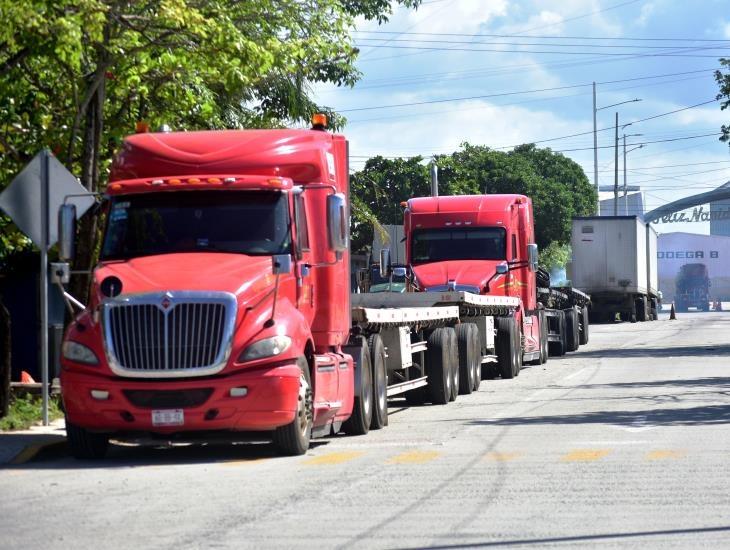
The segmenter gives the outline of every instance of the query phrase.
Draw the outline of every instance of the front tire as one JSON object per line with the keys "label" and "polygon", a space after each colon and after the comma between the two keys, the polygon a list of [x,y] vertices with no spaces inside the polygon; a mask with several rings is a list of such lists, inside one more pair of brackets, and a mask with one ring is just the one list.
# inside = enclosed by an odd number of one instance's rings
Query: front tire
{"label": "front tire", "polygon": [[106,455],[109,443],[109,436],[105,434],[94,433],[73,424],[66,419],[66,430],[68,447],[72,456],[77,459],[98,460],[103,459]]}
{"label": "front tire", "polygon": [[302,455],[309,449],[313,424],[313,396],[308,362],[305,357],[300,357],[297,361],[300,371],[300,384],[297,402],[297,411],[292,422],[275,430],[273,436],[274,442],[282,454],[293,456]]}
{"label": "front tire", "polygon": [[566,332],[566,349],[569,353],[577,350],[579,346],[579,318],[577,310],[573,308],[565,310]]}
{"label": "front tire", "polygon": [[511,379],[515,377],[521,367],[518,363],[517,355],[521,356],[521,345],[517,338],[519,330],[516,326],[516,321],[514,317],[496,317],[497,331],[497,341],[496,345],[497,351],[499,371],[503,379]]}
{"label": "front tire", "polygon": [[580,319],[581,324],[580,327],[580,336],[579,341],[580,345],[586,345],[589,340],[589,315],[587,306],[583,306],[581,310]]}

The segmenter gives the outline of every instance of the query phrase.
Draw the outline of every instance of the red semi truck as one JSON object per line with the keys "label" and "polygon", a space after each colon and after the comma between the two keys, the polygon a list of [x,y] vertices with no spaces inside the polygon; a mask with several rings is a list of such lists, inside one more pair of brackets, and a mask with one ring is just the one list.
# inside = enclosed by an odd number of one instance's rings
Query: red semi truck
{"label": "red semi truck", "polygon": [[[460,293],[464,296],[478,296],[496,299],[509,297],[517,301],[518,307],[500,311],[461,303],[458,349],[462,355],[470,348],[468,332],[477,334],[480,345],[476,353],[482,365],[482,376],[509,378],[519,375],[523,363],[543,364],[550,354],[561,355],[589,342],[588,305],[591,298],[579,290],[568,287],[550,287],[549,274],[538,267],[538,252],[534,237],[534,221],[531,201],[526,195],[488,195],[425,197],[408,200],[404,215],[404,228],[410,287],[415,291],[410,304],[425,305],[431,301],[429,294]],[[372,306],[392,306],[402,302],[407,297],[374,297],[363,294],[357,298],[357,303]],[[461,378],[477,376],[462,366]],[[442,296],[441,303],[450,303],[446,296]]]}

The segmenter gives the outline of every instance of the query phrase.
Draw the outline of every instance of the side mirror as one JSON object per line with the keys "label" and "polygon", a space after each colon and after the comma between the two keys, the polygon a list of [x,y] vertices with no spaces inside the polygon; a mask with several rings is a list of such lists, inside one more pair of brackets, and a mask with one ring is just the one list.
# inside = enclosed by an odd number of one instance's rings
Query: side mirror
{"label": "side mirror", "polygon": [[536,272],[538,267],[538,244],[527,244],[528,260],[528,266],[530,271]]}
{"label": "side mirror", "polygon": [[380,253],[379,273],[382,278],[388,278],[390,273],[390,250],[387,248],[381,248]]}
{"label": "side mirror", "polygon": [[274,275],[281,274],[287,274],[292,272],[292,260],[290,255],[286,254],[282,254],[280,255],[274,255],[272,258],[272,270]]}
{"label": "side mirror", "polygon": [[503,262],[496,265],[496,273],[501,275],[509,272],[509,268],[507,262]]}
{"label": "side mirror", "polygon": [[70,262],[74,259],[75,251],[76,219],[76,207],[72,204],[62,204],[59,209],[58,221],[59,259],[65,262]]}
{"label": "side mirror", "polygon": [[327,197],[327,226],[330,249],[335,252],[338,258],[347,250],[348,244],[348,225],[345,195],[341,193],[335,193]]}
{"label": "side mirror", "polygon": [[405,278],[407,274],[407,269],[404,267],[397,267],[393,269],[393,275],[394,277]]}

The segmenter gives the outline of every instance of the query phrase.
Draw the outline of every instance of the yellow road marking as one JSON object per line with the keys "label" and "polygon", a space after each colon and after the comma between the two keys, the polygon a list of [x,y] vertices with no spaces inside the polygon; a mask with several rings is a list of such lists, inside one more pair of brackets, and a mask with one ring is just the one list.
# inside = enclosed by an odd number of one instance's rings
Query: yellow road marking
{"label": "yellow road marking", "polygon": [[428,462],[438,457],[441,453],[434,451],[410,451],[394,456],[386,462],[389,464],[419,464]]}
{"label": "yellow road marking", "polygon": [[253,458],[249,459],[226,460],[219,463],[224,466],[234,466],[245,465],[263,462],[269,460],[269,458]]}
{"label": "yellow road marking", "polygon": [[654,460],[677,459],[682,457],[686,454],[684,451],[668,450],[656,450],[648,453],[645,457],[646,460],[654,461]]}
{"label": "yellow road marking", "polygon": [[523,456],[523,453],[517,452],[512,452],[508,453],[502,452],[490,452],[485,455],[485,460],[499,462],[506,462],[514,460]]}
{"label": "yellow road marking", "polygon": [[302,462],[307,465],[332,465],[344,463],[354,459],[364,454],[362,451],[350,451],[348,452],[334,452],[311,458]]}
{"label": "yellow road marking", "polygon": [[581,450],[575,450],[563,456],[561,460],[565,462],[590,462],[598,460],[608,455],[611,451],[603,449],[585,449]]}

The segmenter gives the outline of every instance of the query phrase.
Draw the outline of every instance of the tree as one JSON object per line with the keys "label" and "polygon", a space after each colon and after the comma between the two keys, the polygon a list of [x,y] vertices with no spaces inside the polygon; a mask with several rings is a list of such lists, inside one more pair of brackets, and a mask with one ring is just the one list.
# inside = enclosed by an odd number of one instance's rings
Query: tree
{"label": "tree", "polygon": [[381,224],[403,224],[401,202],[413,197],[427,195],[430,191],[429,170],[420,156],[407,159],[388,159],[378,156],[368,160],[362,170],[354,174],[351,179],[352,227],[351,233],[352,251],[363,252],[372,244],[374,228]]}
{"label": "tree", "polygon": [[[716,98],[718,100],[723,100],[721,104],[721,110],[726,110],[730,105],[730,72],[722,73],[719,69],[715,73],[715,78],[721,91]],[[719,140],[726,142],[730,141],[730,124],[726,125],[722,125],[721,130],[722,134]],[[721,65],[727,69],[730,69],[730,59],[726,58],[721,58],[719,61]]]}
{"label": "tree", "polygon": [[[449,155],[438,156],[434,159],[439,167],[439,195],[514,193],[527,195],[532,199],[536,226],[536,240],[540,249],[551,252],[546,258],[552,262],[564,260],[566,247],[570,240],[572,217],[592,212],[595,202],[595,192],[580,166],[566,157],[549,149],[539,149],[533,144],[523,145],[508,153],[481,146],[464,143],[461,149]],[[353,176],[352,194],[362,201],[369,214],[374,215],[384,223],[402,223],[402,211],[392,207],[411,197],[428,195],[430,191],[428,168],[421,157],[390,160],[376,157],[367,161],[363,170]],[[372,241],[372,230],[367,228],[368,220],[353,210],[353,250],[360,250]]]}
{"label": "tree", "polygon": [[[387,0],[259,0],[255,2],[230,0],[139,0],[124,3],[116,0],[0,0],[3,24],[0,28],[0,101],[0,186],[4,185],[44,146],[50,147],[92,193],[104,184],[110,160],[122,137],[138,126],[155,128],[165,124],[175,129],[273,127],[305,121],[316,110],[332,111],[311,101],[307,86],[318,81],[350,86],[360,77],[354,63],[358,52],[350,36],[355,16],[385,21],[392,7]],[[93,259],[96,231],[93,218],[80,229],[79,267],[87,267]],[[396,0],[405,7],[417,7],[421,0]],[[4,219],[3,234],[13,231]],[[344,121],[332,113],[336,126]]]}

